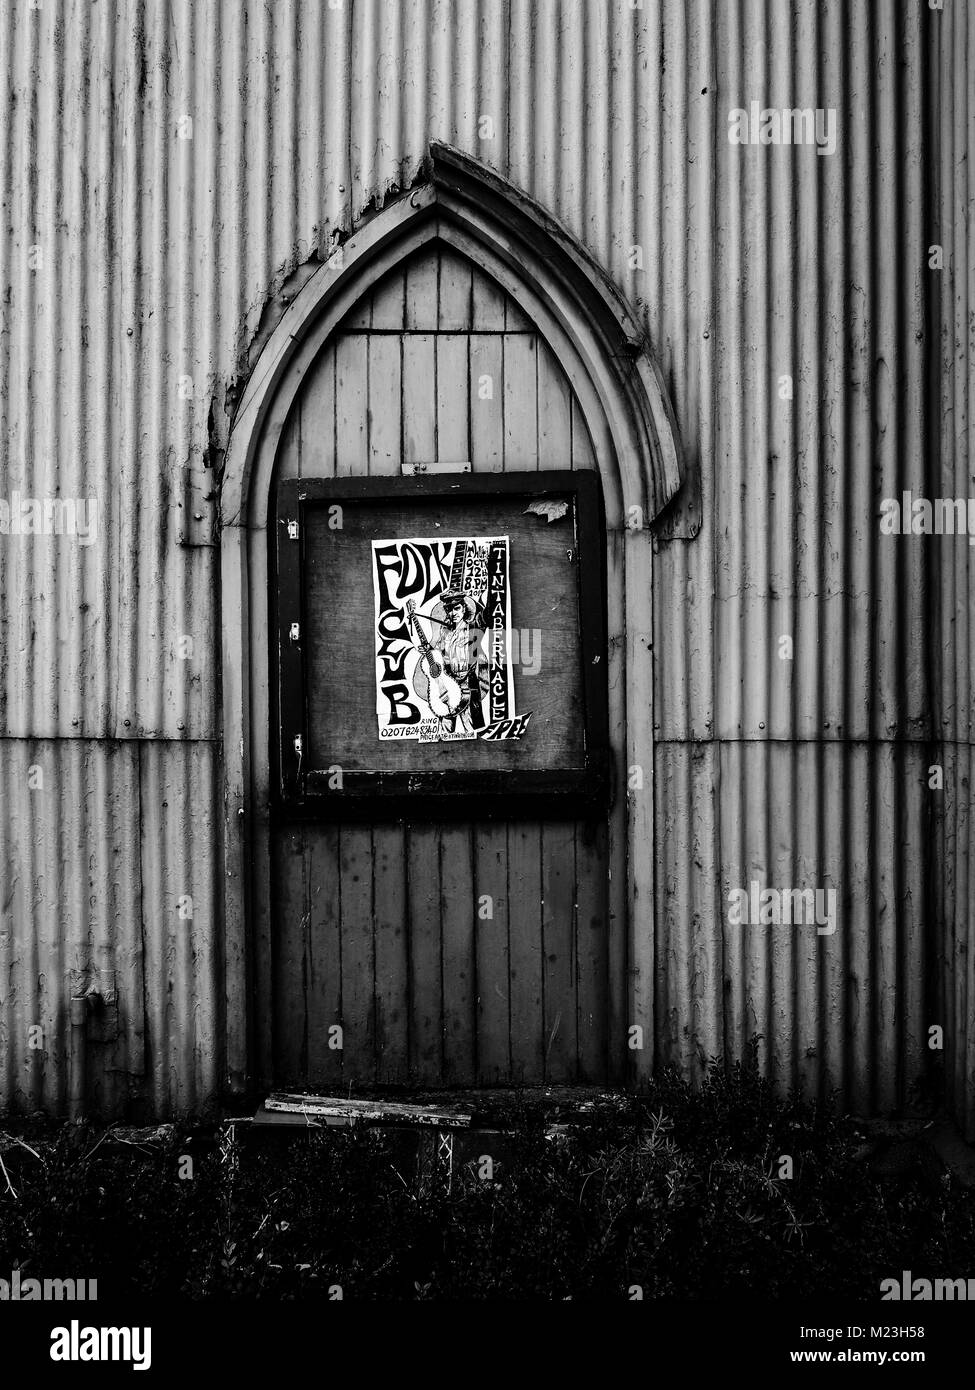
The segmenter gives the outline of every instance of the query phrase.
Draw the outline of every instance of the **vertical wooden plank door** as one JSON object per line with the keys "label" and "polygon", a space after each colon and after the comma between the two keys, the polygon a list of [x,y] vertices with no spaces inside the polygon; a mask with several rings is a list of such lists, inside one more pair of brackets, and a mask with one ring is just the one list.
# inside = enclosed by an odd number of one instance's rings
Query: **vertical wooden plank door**
{"label": "vertical wooden plank door", "polygon": [[[276,828],[272,843],[273,1028],[276,1082],[313,1088],[378,1085],[441,1086],[602,1082],[607,1078],[608,934],[607,825],[600,822],[524,820],[503,823],[465,822],[361,825],[297,823]],[[596,467],[589,435],[568,382],[552,353],[511,299],[471,263],[439,244],[391,274],[357,305],[308,373],[279,451],[277,478],[399,474],[405,461],[469,462],[475,472]],[[524,662],[515,670],[519,705],[531,708],[531,677]],[[513,589],[513,627],[518,628],[518,593]]]}

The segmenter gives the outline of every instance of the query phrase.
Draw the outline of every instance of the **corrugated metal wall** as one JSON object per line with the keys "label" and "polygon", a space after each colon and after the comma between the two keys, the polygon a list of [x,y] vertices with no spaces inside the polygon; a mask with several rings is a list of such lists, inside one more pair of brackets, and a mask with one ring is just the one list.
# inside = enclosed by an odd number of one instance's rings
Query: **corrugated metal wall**
{"label": "corrugated metal wall", "polygon": [[[944,547],[939,644],[942,651],[942,730],[945,785],[939,849],[944,869],[940,917],[944,930],[942,960],[946,1030],[946,1068],[949,1097],[970,1138],[975,1138],[975,817],[975,555],[964,541],[948,538],[936,543]],[[937,166],[940,189],[940,227],[930,241],[944,247],[944,270],[940,272],[940,443],[941,471],[937,496],[975,497],[975,231],[975,171],[971,166],[975,143],[975,19],[969,6],[948,6],[944,12],[940,57],[940,148]]]}
{"label": "corrugated metal wall", "polygon": [[[117,992],[118,1027],[98,1096],[108,1108],[140,1094],[157,1110],[199,1108],[222,1075],[220,982],[219,613],[215,541],[217,477],[238,381],[302,265],[389,188],[411,181],[430,138],[445,140],[492,164],[564,220],[644,315],[702,491],[704,522],[696,540],[660,543],[655,574],[657,772],[656,1035],[660,1055],[688,1063],[761,1033],[770,1067],[781,1079],[843,1083],[852,1104],[885,1107],[908,1095],[924,1068],[924,1034],[938,1003],[922,996],[939,872],[926,856],[939,642],[929,623],[923,546],[878,536],[879,500],[932,482],[924,407],[926,215],[923,25],[948,27],[943,78],[957,98],[942,133],[944,215],[954,223],[954,271],[944,282],[944,355],[955,411],[942,436],[952,495],[968,491],[969,250],[963,240],[972,116],[965,102],[966,20],[880,0],[784,5],[767,0],[373,0],[111,4],[48,0],[39,8],[0,6],[3,119],[0,143],[0,369],[4,494],[95,498],[98,541],[8,536],[0,546],[0,761],[4,787],[0,1002],[3,1100],[56,1105],[64,1098],[69,970],[110,972]],[[958,765],[944,804],[946,943],[959,983],[948,1027],[957,1106],[972,1109],[970,854],[971,643],[960,639],[971,581],[968,548],[960,545],[946,597],[946,736]],[[727,891],[750,881],[836,887],[843,909],[835,937],[725,927]],[[730,145],[727,112],[751,102],[836,108],[838,152]],[[26,1043],[32,1022],[47,1026],[42,1053]],[[44,791],[29,790],[29,763],[45,766]]]}
{"label": "corrugated metal wall", "polygon": [[[889,1108],[916,1089],[925,1069],[924,932],[930,898],[924,855],[926,742],[932,734],[921,541],[879,535],[880,502],[908,487],[925,495],[922,122],[920,14],[883,4],[720,6],[711,44],[718,65],[717,140],[708,152],[713,222],[703,228],[688,197],[690,248],[702,241],[697,279],[713,288],[708,311],[650,327],[659,343],[681,335],[704,380],[697,411],[678,404],[682,435],[701,451],[704,523],[696,542],[663,548],[655,573],[659,746],[658,820],[663,867],[657,881],[657,1037],[663,1054],[691,1067],[699,1053],[740,1052],[755,1035],[774,1075],[812,1088],[837,1084],[855,1109]],[[727,926],[727,893],[754,881],[766,886],[823,886],[838,892],[839,920],[835,935],[820,937],[808,928]],[[838,140],[833,157],[805,148],[738,147],[719,137],[729,109],[754,101],[773,107],[835,108]],[[678,356],[672,372],[678,403],[685,369]],[[695,97],[709,82],[687,81]]]}

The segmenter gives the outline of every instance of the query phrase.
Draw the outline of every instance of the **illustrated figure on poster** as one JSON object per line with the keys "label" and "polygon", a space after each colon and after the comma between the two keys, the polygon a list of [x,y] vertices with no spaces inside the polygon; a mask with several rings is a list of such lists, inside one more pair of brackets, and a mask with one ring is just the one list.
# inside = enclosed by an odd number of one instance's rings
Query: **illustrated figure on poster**
{"label": "illustrated figure on poster", "polygon": [[426,621],[439,630],[439,637],[428,638],[413,603],[408,604],[410,622],[420,654],[413,678],[414,691],[437,718],[440,730],[450,733],[464,732],[473,735],[486,726],[484,706],[489,684],[488,665],[483,646],[485,624],[481,605],[461,591],[448,591],[442,595],[440,601]]}

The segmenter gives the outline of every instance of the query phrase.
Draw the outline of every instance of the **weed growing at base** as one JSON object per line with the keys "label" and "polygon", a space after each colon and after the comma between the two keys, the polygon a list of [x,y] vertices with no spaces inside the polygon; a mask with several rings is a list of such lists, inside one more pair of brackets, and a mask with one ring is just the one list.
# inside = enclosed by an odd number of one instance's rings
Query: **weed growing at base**
{"label": "weed growing at base", "polygon": [[590,1119],[547,1133],[539,1114],[524,1104],[510,1115],[504,1155],[486,1166],[492,1139],[479,1137],[476,1160],[455,1166],[451,1193],[425,1193],[409,1180],[411,1135],[333,1130],[264,1148],[243,1146],[230,1190],[216,1148],[199,1148],[191,1179],[179,1177],[189,1138],[178,1130],[169,1145],[148,1152],[100,1141],[101,1133],[66,1126],[30,1143],[43,1161],[19,1148],[13,1181],[18,1197],[0,1193],[0,1269],[84,1270],[97,1280],[100,1298],[127,1291],[181,1297],[512,1299],[837,1295],[872,1300],[891,1269],[931,1269],[969,1278],[975,1271],[975,1193],[923,1168],[881,1185],[859,1153],[863,1135],[829,1110],[777,1099],[753,1068],[710,1065],[698,1091],[673,1072],[661,1073],[646,1096],[625,1097]]}

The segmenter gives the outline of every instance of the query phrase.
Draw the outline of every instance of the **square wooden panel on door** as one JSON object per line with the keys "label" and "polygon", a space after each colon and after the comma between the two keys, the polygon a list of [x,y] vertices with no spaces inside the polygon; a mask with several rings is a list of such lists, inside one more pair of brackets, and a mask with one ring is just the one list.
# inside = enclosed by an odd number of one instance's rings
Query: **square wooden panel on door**
{"label": "square wooden panel on door", "polygon": [[591,814],[606,809],[609,789],[603,518],[598,475],[581,471],[481,476],[468,474],[283,481],[277,487],[274,599],[277,615],[272,676],[277,699],[277,788],[283,809],[346,819],[462,815]]}

